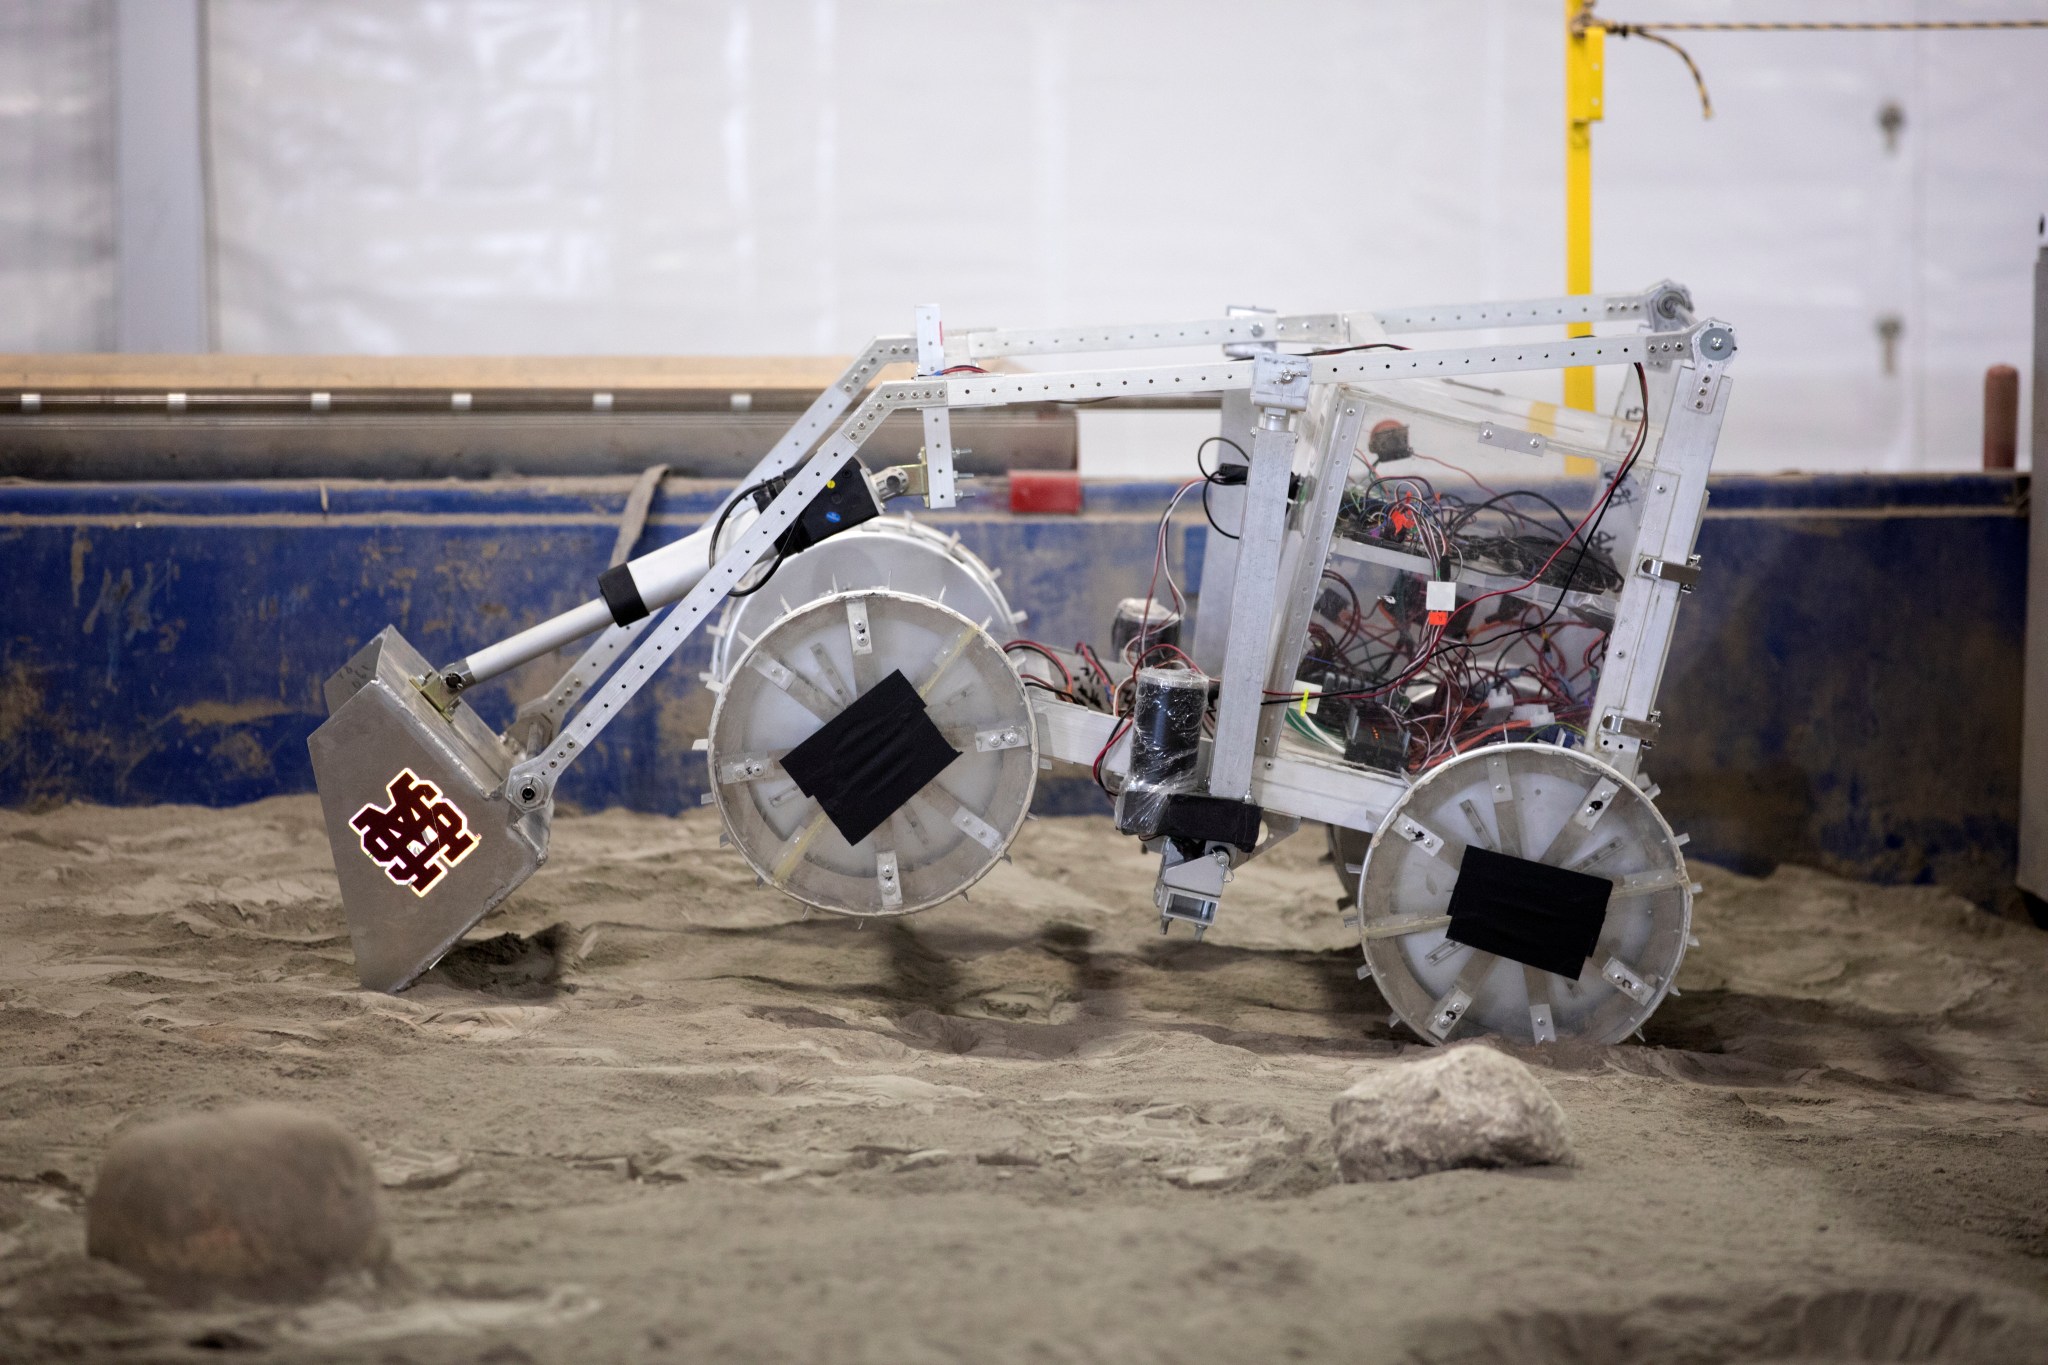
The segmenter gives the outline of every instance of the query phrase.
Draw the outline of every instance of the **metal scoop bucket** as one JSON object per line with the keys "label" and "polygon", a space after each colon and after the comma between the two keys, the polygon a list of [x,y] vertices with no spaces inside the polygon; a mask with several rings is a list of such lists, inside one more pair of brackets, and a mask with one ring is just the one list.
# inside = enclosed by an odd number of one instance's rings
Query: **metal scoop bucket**
{"label": "metal scoop bucket", "polygon": [[[917,354],[911,338],[878,338],[793,424],[707,526],[636,559],[622,559],[639,532],[622,533],[614,564],[597,580],[600,596],[438,669],[388,626],[324,684],[329,717],[308,739],[311,758],[362,985],[395,992],[414,982],[547,860],[554,781],[734,584],[771,552],[780,557],[803,529],[814,543],[833,531],[792,525],[818,501],[825,524],[844,529],[880,511],[876,493],[863,481],[840,487],[862,441],[889,410],[942,397],[943,388],[913,382],[890,385],[808,459],[806,454],[883,367]],[[546,696],[523,705],[507,739],[497,736],[456,694],[588,636],[593,642]],[[952,506],[950,448],[942,421],[929,476],[947,491],[929,505]],[[579,713],[568,734],[557,732],[570,706],[594,691],[601,699],[589,719]],[[708,576],[720,530],[733,533],[717,565],[723,577],[687,598]],[[678,604],[649,639],[640,635],[669,604]],[[635,494],[642,518],[659,476]],[[868,505],[865,515],[848,522],[855,490]]]}
{"label": "metal scoop bucket", "polygon": [[[550,783],[509,780],[516,766],[553,741],[561,715],[596,682],[649,622],[648,606],[673,602],[706,575],[713,528],[708,527],[608,571],[599,584],[608,593],[630,592],[637,610],[622,621],[606,596],[592,600],[438,669],[389,626],[324,684],[329,717],[308,739],[311,758],[363,986],[393,992],[410,984],[537,870],[547,857],[553,803]],[[549,693],[523,706],[508,735],[501,738],[454,694],[594,633],[595,641]],[[731,524],[751,528],[754,509],[749,505]],[[508,787],[524,793],[519,804],[508,798]]]}
{"label": "metal scoop bucket", "polygon": [[394,992],[412,983],[546,860],[553,803],[521,812],[505,798],[504,786],[516,756],[467,705],[444,715],[421,691],[417,681],[433,675],[433,666],[392,627],[387,627],[324,684],[329,717],[309,738],[309,748],[361,981],[366,988]]}

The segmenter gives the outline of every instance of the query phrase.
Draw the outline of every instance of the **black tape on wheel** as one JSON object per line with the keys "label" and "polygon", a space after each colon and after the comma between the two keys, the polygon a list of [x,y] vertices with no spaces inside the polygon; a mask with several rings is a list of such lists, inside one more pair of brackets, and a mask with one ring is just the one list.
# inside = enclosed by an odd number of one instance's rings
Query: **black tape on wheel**
{"label": "black tape on wheel", "polygon": [[1453,941],[1576,981],[1597,944],[1614,884],[1608,879],[1472,847],[1465,851],[1449,906],[1451,922],[1447,935]]}
{"label": "black tape on wheel", "polygon": [[849,845],[862,841],[959,756],[931,720],[916,689],[899,670],[894,671],[782,758],[782,766],[803,793],[815,799]]}

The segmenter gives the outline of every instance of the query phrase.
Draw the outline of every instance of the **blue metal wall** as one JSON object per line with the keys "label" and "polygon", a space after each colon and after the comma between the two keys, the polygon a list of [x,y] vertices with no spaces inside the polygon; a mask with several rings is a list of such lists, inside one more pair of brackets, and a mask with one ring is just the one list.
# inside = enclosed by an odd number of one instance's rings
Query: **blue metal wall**
{"label": "blue metal wall", "polygon": [[[56,801],[236,803],[312,787],[304,739],[321,718],[320,682],[366,638],[393,622],[429,657],[448,660],[587,596],[610,548],[628,480],[0,486],[0,805],[29,806]],[[1754,870],[1788,859],[1886,880],[1937,880],[1986,899],[2010,883],[2016,838],[2026,534],[2021,481],[1999,476],[1718,479],[1701,545],[1707,577],[1685,606],[1664,693],[1665,737],[1646,765],[1665,790],[1663,804],[1703,857]],[[932,517],[1005,572],[1004,588],[1034,615],[1026,630],[1052,643],[1103,639],[1116,599],[1144,591],[1154,555],[1151,531],[1171,485],[1091,486],[1084,518],[1017,517],[997,508]],[[688,749],[708,718],[709,697],[695,685],[710,643],[699,638],[579,762],[561,792],[565,802],[674,812],[698,801],[704,766]],[[717,490],[673,481],[657,500],[643,549],[698,525]],[[545,660],[475,701],[494,722],[549,681]],[[1206,531],[1197,513],[1181,515],[1170,539],[1175,566],[1196,580]],[[1105,808],[1085,785],[1052,783],[1040,798],[1049,812]]]}

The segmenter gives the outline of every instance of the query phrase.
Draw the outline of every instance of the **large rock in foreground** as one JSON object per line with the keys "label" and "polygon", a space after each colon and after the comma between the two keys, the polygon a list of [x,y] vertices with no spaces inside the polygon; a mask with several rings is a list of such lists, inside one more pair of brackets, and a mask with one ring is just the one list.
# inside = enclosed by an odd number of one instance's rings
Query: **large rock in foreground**
{"label": "large rock in foreground", "polygon": [[1571,1164],[1573,1157],[1562,1110],[1525,1064],[1484,1046],[1461,1046],[1377,1072],[1342,1092],[1332,1110],[1339,1169],[1345,1182],[1402,1179],[1454,1168]]}
{"label": "large rock in foreground", "polygon": [[347,1131],[326,1116],[281,1105],[265,1104],[150,1123],[120,1137],[108,1152],[87,1205],[87,1251],[137,1273],[159,1290],[185,1296],[217,1288],[266,1299],[314,1294],[336,1274],[383,1265],[389,1255],[378,1202],[378,1182],[365,1151]]}

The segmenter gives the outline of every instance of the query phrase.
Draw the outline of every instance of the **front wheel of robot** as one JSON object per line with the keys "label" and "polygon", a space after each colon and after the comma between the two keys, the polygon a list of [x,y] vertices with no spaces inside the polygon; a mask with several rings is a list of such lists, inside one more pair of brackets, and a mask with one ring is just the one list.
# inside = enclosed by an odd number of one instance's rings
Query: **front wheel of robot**
{"label": "front wheel of robot", "polygon": [[1479,748],[1425,772],[1390,811],[1365,854],[1356,903],[1365,967],[1399,1020],[1431,1044],[1484,1033],[1535,1044],[1571,1039],[1612,1044],[1635,1033],[1670,991],[1690,939],[1693,887],[1676,837],[1646,794],[1616,770],[1582,752],[1535,743]]}

